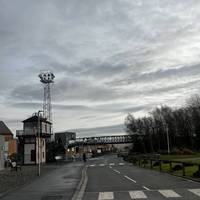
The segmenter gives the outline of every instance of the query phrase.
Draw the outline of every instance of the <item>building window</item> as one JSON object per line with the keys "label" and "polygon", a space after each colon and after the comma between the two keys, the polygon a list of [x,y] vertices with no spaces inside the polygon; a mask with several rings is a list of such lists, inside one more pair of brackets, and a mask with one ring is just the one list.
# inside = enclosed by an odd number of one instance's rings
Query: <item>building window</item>
{"label": "building window", "polygon": [[47,133],[47,124],[45,124],[45,133]]}
{"label": "building window", "polygon": [[36,151],[35,150],[31,150],[31,161],[35,162],[36,160]]}

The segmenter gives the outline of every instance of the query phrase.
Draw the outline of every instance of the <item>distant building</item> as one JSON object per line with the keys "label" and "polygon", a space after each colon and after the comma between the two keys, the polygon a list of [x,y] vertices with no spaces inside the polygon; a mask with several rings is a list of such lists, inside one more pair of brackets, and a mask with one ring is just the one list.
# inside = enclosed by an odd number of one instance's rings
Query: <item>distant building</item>
{"label": "distant building", "polygon": [[3,121],[0,121],[0,135],[3,136],[5,142],[4,155],[5,159],[8,159],[6,158],[14,153],[17,153],[17,140],[13,138],[13,133],[11,131],[6,125]]}
{"label": "distant building", "polygon": [[[20,152],[23,156],[23,163],[26,164],[37,164],[39,161],[40,158],[40,163],[45,163],[46,161],[46,142],[50,140],[51,136],[51,123],[44,118],[39,116],[39,120],[37,115],[35,115],[23,121],[23,131],[17,131],[16,134],[19,140],[19,150]],[[39,138],[38,130],[38,126],[39,124],[39,130],[40,136]],[[40,143],[40,148],[39,146]]]}
{"label": "distant building", "polygon": [[68,145],[69,147],[69,144],[75,143],[76,139],[76,133],[74,132],[62,131],[64,132],[59,132],[55,133],[55,143],[58,145],[63,147],[65,156],[67,158],[71,158],[73,154],[74,155],[75,154],[75,150],[73,149],[74,150],[69,152]]}
{"label": "distant building", "polygon": [[0,136],[0,170],[4,169],[4,160],[5,162],[4,157],[4,151],[5,143],[4,138],[1,134]]}
{"label": "distant building", "polygon": [[55,142],[61,144],[66,148],[64,149],[67,149],[69,144],[74,143],[76,139],[76,134],[75,132],[71,132],[66,131],[62,132],[59,132],[55,133]]}

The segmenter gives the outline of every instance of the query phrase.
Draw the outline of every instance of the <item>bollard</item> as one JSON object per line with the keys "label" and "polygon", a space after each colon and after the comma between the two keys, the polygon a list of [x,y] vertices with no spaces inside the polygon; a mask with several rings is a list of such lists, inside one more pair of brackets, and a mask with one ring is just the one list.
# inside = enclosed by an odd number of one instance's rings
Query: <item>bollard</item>
{"label": "bollard", "polygon": [[182,171],[183,170],[182,172],[184,177],[185,175],[185,165],[186,164],[182,163],[182,169],[183,167]]}
{"label": "bollard", "polygon": [[150,166],[152,170],[153,168],[153,163],[151,158],[150,162]]}
{"label": "bollard", "polygon": [[160,159],[159,161],[159,166],[161,172],[162,170],[162,163]]}
{"label": "bollard", "polygon": [[172,162],[171,161],[169,162],[170,166],[170,172],[173,172],[172,167]]}

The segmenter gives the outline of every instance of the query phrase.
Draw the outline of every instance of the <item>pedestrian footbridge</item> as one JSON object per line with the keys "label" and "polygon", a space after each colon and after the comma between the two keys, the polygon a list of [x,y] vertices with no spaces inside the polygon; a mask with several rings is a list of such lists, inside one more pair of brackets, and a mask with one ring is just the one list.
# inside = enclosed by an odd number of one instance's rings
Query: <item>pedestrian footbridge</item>
{"label": "pedestrian footbridge", "polygon": [[76,138],[76,141],[75,139],[74,143],[69,144],[69,147],[79,146],[90,145],[96,145],[113,144],[121,144],[132,143],[132,137],[129,135],[117,135],[115,136],[106,136],[90,137]]}

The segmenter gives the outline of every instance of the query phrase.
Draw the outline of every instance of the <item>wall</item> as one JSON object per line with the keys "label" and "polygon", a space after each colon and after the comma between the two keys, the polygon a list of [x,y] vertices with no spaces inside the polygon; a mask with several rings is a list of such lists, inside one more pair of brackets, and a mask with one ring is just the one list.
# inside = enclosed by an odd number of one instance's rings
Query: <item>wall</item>
{"label": "wall", "polygon": [[35,149],[35,144],[24,144],[24,164],[35,164],[35,161],[33,160],[31,160],[31,151],[34,151]]}
{"label": "wall", "polygon": [[9,141],[8,146],[8,154],[11,155],[15,153],[17,153],[17,140],[15,139],[13,139]]}
{"label": "wall", "polygon": [[51,124],[44,122],[42,122],[42,128],[41,132],[44,134],[50,134],[51,132]]}
{"label": "wall", "polygon": [[12,140],[13,139],[13,135],[3,135],[6,142],[7,141]]}
{"label": "wall", "polygon": [[0,170],[4,169],[4,137],[0,135]]}
{"label": "wall", "polygon": [[24,124],[24,128],[23,128],[25,136],[26,135],[36,135],[37,131],[37,122],[27,122],[25,123]]}
{"label": "wall", "polygon": [[39,140],[37,137],[36,142],[36,162],[37,164],[39,160],[38,157],[40,157],[40,162],[41,163],[46,163],[46,142],[44,138],[40,138],[40,156],[39,155],[39,150],[38,152],[39,148],[38,149],[39,145],[38,142],[39,144]]}

